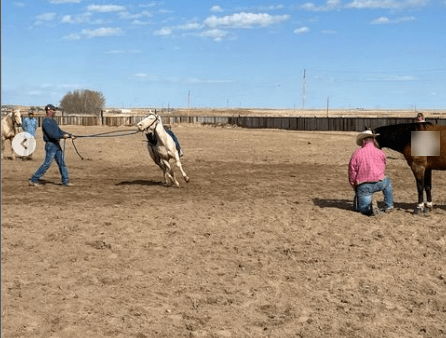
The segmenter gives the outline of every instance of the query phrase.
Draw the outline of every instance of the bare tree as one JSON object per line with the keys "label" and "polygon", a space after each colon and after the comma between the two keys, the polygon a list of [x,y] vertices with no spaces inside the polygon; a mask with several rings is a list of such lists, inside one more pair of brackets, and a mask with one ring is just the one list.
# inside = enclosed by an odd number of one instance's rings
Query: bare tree
{"label": "bare tree", "polygon": [[101,92],[89,90],[76,90],[67,93],[63,98],[60,103],[60,107],[66,112],[70,114],[85,114],[100,115],[102,109],[105,105],[105,97]]}

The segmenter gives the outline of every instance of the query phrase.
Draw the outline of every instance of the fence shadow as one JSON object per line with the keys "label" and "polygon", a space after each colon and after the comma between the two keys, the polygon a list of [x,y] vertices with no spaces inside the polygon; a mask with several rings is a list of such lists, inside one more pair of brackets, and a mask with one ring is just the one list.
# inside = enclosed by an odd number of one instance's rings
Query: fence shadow
{"label": "fence shadow", "polygon": [[115,184],[118,185],[136,185],[153,186],[163,186],[163,182],[159,181],[147,180],[135,180],[131,181],[123,181]]}

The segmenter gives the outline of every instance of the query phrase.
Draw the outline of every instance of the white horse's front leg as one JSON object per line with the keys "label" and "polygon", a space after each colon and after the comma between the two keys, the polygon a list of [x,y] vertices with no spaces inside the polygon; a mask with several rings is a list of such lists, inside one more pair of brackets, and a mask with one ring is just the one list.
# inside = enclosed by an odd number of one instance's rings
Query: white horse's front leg
{"label": "white horse's front leg", "polygon": [[15,152],[13,148],[13,144],[11,143],[13,143],[13,139],[10,139],[10,149],[11,147],[12,160],[15,160],[16,159]]}
{"label": "white horse's front leg", "polygon": [[174,176],[173,172],[172,174],[172,169],[168,160],[162,160],[163,163],[165,167],[165,173],[170,180],[175,184],[175,186],[179,187],[179,183],[178,182]]}
{"label": "white horse's front leg", "polygon": [[183,168],[179,157],[178,152],[176,152],[175,157],[174,156],[176,166],[178,167],[186,183],[189,183],[190,179],[185,172]]}

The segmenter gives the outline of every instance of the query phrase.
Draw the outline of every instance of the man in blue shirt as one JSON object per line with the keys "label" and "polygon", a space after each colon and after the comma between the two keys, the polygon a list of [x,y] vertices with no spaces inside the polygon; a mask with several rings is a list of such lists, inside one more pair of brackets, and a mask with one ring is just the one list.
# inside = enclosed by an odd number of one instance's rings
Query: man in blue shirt
{"label": "man in blue shirt", "polygon": [[72,185],[69,180],[69,175],[68,170],[65,164],[63,152],[59,143],[60,139],[70,138],[74,139],[76,138],[73,134],[67,133],[59,128],[56,121],[52,118],[58,108],[53,106],[51,103],[45,107],[46,114],[46,118],[44,118],[42,125],[43,138],[45,142],[45,149],[46,155],[43,163],[34,174],[29,181],[29,185],[36,186],[40,185],[40,178],[47,172],[53,161],[55,159],[60,171],[63,186],[70,186]]}
{"label": "man in blue shirt", "polygon": [[[31,111],[28,113],[28,117],[23,119],[22,124],[22,128],[24,132],[28,133],[34,137],[35,139],[36,135],[36,131],[38,124],[37,120],[38,119],[34,118],[34,113],[35,112]],[[28,159],[31,160],[32,158],[32,153],[25,157],[21,158],[24,160]]]}

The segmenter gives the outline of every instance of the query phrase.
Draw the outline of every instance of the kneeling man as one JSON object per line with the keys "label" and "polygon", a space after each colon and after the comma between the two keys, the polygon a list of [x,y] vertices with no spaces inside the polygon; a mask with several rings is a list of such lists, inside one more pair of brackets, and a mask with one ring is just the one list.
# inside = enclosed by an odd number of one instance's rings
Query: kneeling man
{"label": "kneeling man", "polygon": [[386,212],[393,210],[393,189],[390,179],[385,174],[387,161],[385,153],[377,147],[375,139],[376,135],[370,130],[367,130],[358,134],[356,142],[361,148],[356,149],[350,160],[348,172],[350,184],[356,192],[357,201],[355,209],[365,215],[376,215],[380,211],[376,208],[372,208],[372,202],[373,194],[378,191],[382,191],[384,195],[385,207]]}

